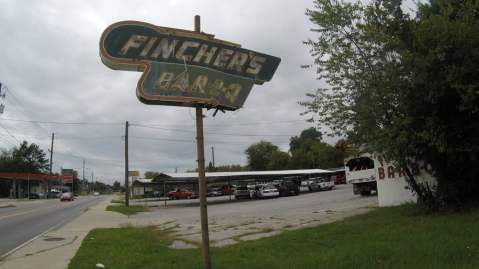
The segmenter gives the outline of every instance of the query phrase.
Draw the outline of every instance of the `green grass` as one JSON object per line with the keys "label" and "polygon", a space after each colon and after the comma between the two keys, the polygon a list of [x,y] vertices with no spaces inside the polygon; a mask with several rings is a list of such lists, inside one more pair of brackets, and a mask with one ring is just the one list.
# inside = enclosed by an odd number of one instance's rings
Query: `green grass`
{"label": "green grass", "polygon": [[110,203],[112,203],[125,204],[125,200],[119,199],[112,199]]}
{"label": "green grass", "polygon": [[131,205],[128,207],[127,207],[124,205],[108,205],[106,209],[107,211],[111,211],[120,213],[126,215],[132,215],[141,212],[148,212],[149,210],[148,208],[143,206],[137,205]]}
{"label": "green grass", "polygon": [[[406,269],[431,268],[437,269],[448,268],[479,268],[479,211],[456,214],[445,214],[434,216],[424,216],[416,213],[412,205],[393,208],[382,208],[363,215],[350,218],[343,221],[311,228],[289,231],[273,237],[244,242],[223,248],[211,248],[213,268],[219,269],[238,268],[258,269],[269,268],[306,268],[349,268],[360,269],[383,268],[402,268]],[[125,268],[165,269],[202,268],[199,249],[179,250],[169,249],[168,246],[172,239],[168,232],[156,230],[152,228],[135,228],[129,227],[116,229],[96,229],[90,232],[83,242],[80,249],[69,265],[70,269],[94,268],[96,263],[103,263],[108,268],[120,269]]]}
{"label": "green grass", "polygon": [[12,204],[8,204],[6,205],[0,205],[0,208],[7,208],[16,207],[16,206]]}

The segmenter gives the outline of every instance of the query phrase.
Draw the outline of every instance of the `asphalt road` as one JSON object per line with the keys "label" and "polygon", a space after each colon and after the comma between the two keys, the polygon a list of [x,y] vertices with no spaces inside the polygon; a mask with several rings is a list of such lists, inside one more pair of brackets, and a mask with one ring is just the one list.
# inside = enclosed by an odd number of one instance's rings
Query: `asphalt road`
{"label": "asphalt road", "polygon": [[28,241],[38,235],[48,230],[58,228],[67,223],[73,220],[84,212],[88,208],[97,204],[106,198],[100,197],[81,197],[72,202],[61,202],[57,199],[44,201],[30,202],[24,204],[18,203],[16,207],[0,208],[0,256]]}

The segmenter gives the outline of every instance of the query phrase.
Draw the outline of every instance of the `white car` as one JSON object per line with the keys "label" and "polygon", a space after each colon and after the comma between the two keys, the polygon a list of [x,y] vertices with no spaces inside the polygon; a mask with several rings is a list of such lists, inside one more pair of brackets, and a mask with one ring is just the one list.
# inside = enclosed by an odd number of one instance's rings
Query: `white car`
{"label": "white car", "polygon": [[332,190],[334,187],[335,186],[333,181],[332,181],[325,179],[321,179],[319,182],[320,191],[321,190]]}
{"label": "white car", "polygon": [[266,198],[275,197],[279,197],[279,190],[275,187],[272,185],[261,185],[263,186],[258,186],[257,190],[256,188],[256,193],[255,193],[258,198]]}

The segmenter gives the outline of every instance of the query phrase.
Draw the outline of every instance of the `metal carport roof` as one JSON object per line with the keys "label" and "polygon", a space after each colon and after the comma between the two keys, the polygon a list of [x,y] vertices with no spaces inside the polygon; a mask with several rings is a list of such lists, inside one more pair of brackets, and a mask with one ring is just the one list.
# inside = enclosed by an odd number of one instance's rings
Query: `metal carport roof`
{"label": "metal carport roof", "polygon": [[[209,183],[232,180],[270,179],[281,178],[292,176],[306,177],[307,176],[318,176],[341,172],[336,169],[335,170],[315,169],[303,169],[301,170],[287,170],[265,171],[252,171],[230,172],[207,172],[205,176]],[[161,173],[155,177],[154,181],[160,183],[192,183],[197,181],[198,173],[194,172],[190,172],[188,173]]]}

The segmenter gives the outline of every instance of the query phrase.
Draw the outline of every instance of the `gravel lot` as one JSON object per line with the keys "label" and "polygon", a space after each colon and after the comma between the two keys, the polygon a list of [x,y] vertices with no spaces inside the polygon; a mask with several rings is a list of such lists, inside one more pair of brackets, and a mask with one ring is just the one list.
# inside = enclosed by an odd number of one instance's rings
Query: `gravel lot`
{"label": "gravel lot", "polygon": [[[352,185],[338,185],[334,190],[309,193],[302,193],[301,195],[278,198],[248,200],[230,201],[228,196],[208,198],[208,213],[211,245],[216,246],[222,246],[239,242],[245,240],[250,240],[277,234],[284,230],[318,225],[335,221],[354,215],[363,213],[377,205],[377,196],[362,197],[357,195],[353,195]],[[201,240],[198,200],[192,200],[168,201],[166,209],[163,202],[157,201],[145,203],[152,207],[152,212],[135,215],[130,218],[131,222],[135,224],[152,225],[159,225],[159,229],[175,229],[176,239],[171,247],[178,248],[196,247]],[[134,202],[138,204],[146,204],[143,202]]]}

